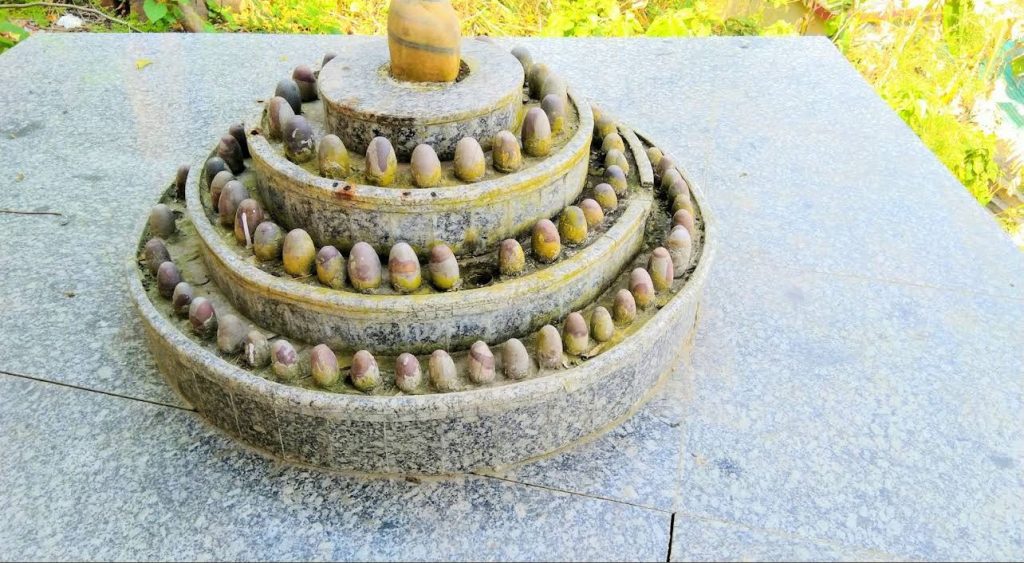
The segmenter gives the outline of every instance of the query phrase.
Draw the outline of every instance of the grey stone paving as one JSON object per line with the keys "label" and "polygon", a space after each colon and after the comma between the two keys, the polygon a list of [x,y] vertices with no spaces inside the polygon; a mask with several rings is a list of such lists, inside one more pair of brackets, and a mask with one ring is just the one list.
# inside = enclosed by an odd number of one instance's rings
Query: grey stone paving
{"label": "grey stone paving", "polygon": [[200,158],[229,124],[296,64],[317,62],[324,51],[344,49],[346,37],[67,34],[35,36],[0,59],[0,209],[52,210],[64,217],[0,214],[0,373],[0,390],[0,552],[3,558],[195,558],[636,559],[1023,559],[1024,550],[1024,258],[997,226],[831,46],[823,39],[591,40],[525,40],[537,58],[564,72],[575,86],[664,146],[703,184],[719,219],[722,244],[709,286],[694,357],[651,404],[623,426],[572,451],[501,473],[415,482],[328,473],[283,464],[242,448],[200,420],[157,376],[123,292],[122,258],[133,248],[129,233],[179,165]]}

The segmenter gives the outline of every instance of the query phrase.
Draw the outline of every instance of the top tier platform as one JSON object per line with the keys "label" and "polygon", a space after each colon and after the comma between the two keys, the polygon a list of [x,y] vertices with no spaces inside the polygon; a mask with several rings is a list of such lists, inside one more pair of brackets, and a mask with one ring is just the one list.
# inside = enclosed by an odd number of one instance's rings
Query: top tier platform
{"label": "top tier platform", "polygon": [[400,160],[407,162],[415,146],[422,143],[431,145],[442,160],[453,158],[456,143],[464,137],[475,137],[487,150],[494,133],[514,129],[522,106],[524,75],[523,67],[515,57],[496,45],[478,40],[464,40],[462,44],[462,69],[458,80],[450,83],[402,82],[390,76],[387,43],[380,41],[366,42],[345,50],[324,66],[319,75],[319,96],[323,102],[327,129],[338,136],[350,150],[363,154],[373,137],[383,136],[391,141]]}

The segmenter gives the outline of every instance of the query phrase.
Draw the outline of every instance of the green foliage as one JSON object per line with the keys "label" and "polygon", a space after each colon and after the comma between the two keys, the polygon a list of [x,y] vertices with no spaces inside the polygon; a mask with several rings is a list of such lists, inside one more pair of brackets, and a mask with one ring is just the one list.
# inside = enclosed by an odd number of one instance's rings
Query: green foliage
{"label": "green foliage", "polygon": [[29,35],[27,30],[20,26],[13,23],[6,19],[0,19],[0,53],[12,47]]}

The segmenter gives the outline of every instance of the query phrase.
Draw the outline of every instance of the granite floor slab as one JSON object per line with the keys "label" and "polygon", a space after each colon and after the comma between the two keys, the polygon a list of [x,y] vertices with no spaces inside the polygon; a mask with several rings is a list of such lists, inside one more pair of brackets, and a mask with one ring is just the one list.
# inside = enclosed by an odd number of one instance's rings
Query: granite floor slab
{"label": "granite floor slab", "polygon": [[0,542],[5,559],[221,560],[254,559],[500,560],[664,560],[667,554],[670,514],[660,511],[476,476],[421,481],[347,476],[282,464],[244,449],[201,422],[193,412],[7,376],[0,376],[0,449],[6,453],[0,467]]}
{"label": "granite floor slab", "polygon": [[715,279],[696,346],[694,399],[684,423],[686,436],[681,508],[684,512],[784,534],[918,559],[1019,559],[1024,553],[1024,435],[1024,331],[1024,304],[1016,300],[755,265],[727,256]]}

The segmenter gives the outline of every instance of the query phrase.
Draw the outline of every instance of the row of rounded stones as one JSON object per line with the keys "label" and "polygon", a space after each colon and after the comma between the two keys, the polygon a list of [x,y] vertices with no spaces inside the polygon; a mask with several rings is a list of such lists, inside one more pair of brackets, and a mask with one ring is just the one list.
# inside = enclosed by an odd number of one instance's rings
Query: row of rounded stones
{"label": "row of rounded stones", "polygon": [[[242,354],[245,363],[253,368],[270,367],[280,379],[293,380],[305,374],[307,367],[301,362],[294,346],[286,340],[278,339],[271,343],[263,333],[250,327],[237,316],[228,314],[219,319],[211,300],[194,296],[192,285],[184,281],[161,239],[153,238],[143,248],[143,259],[149,271],[155,275],[159,296],[170,300],[175,314],[187,317],[194,332],[204,338],[214,337],[219,351],[225,354]],[[654,305],[656,292],[668,289],[679,270],[674,268],[672,255],[659,246],[651,255],[646,269],[636,268],[631,272],[627,289],[620,289],[615,296],[612,311],[600,306],[595,308],[588,323],[579,311],[566,316],[561,333],[552,324],[542,327],[537,336],[535,350],[537,364],[542,370],[563,368],[563,355],[584,356],[591,350],[591,338],[600,344],[612,338],[617,327],[626,327],[636,319],[638,308],[645,309]],[[319,386],[330,387],[340,382],[341,372],[336,354],[324,344],[318,344],[311,350],[308,373]],[[434,389],[442,392],[459,390],[460,385],[455,363],[445,350],[435,350],[428,360],[429,382]],[[352,358],[349,378],[352,385],[361,391],[371,391],[383,382],[375,357],[368,350],[359,350]],[[521,340],[512,338],[501,345],[503,375],[510,379],[522,379],[530,373],[532,362]],[[469,380],[477,384],[491,383],[496,377],[495,357],[485,342],[479,340],[469,348]],[[404,392],[413,393],[420,387],[422,374],[419,360],[412,354],[404,353],[396,358],[395,385]]]}
{"label": "row of rounded stones", "polygon": [[[271,139],[283,141],[286,158],[300,164],[316,159],[321,177],[343,179],[350,172],[350,156],[342,140],[331,133],[317,141],[309,123],[301,114],[301,103],[316,100],[316,75],[304,64],[294,70],[292,78],[279,81],[274,96],[267,103],[268,135]],[[544,99],[539,108],[531,108],[525,115],[521,129],[521,142],[510,130],[499,131],[492,140],[492,165],[499,172],[510,173],[521,167],[524,153],[534,157],[547,156],[553,147],[553,135],[562,131],[566,122],[568,99],[564,81],[552,74],[544,86]],[[375,137],[366,149],[364,173],[368,181],[379,186],[389,186],[394,183],[397,172],[397,156],[389,140],[384,137]],[[456,177],[463,182],[475,182],[483,178],[486,172],[486,160],[480,143],[474,137],[465,137],[457,143],[453,163]],[[411,154],[410,165],[414,185],[421,188],[435,187],[442,183],[443,175],[440,161],[433,147],[428,144],[419,144]],[[329,54],[325,57],[324,64],[334,57]]]}

